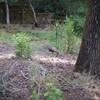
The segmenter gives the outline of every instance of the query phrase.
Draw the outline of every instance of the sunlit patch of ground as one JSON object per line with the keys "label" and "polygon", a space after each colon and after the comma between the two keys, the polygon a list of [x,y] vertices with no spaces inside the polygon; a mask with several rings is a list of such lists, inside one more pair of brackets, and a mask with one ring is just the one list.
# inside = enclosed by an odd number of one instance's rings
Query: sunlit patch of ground
{"label": "sunlit patch of ground", "polygon": [[75,64],[76,60],[71,59],[69,60],[62,58],[64,59],[62,59],[58,57],[53,57],[41,55],[36,54],[38,55],[34,55],[34,57],[31,57],[34,59],[38,61],[40,61],[46,63],[60,64],[62,63],[63,64],[68,64],[69,63],[73,65]]}
{"label": "sunlit patch of ground", "polygon": [[[75,64],[76,60],[71,59],[69,60],[62,58],[64,59],[62,59],[58,57],[52,57],[43,55],[39,55],[37,54],[32,57],[34,60],[35,60],[45,63],[60,64],[68,64],[69,63],[73,65]],[[9,53],[5,54],[7,53],[4,54],[0,53],[0,58],[1,60],[5,59],[9,59],[17,57],[16,56],[14,53]]]}
{"label": "sunlit patch of ground", "polygon": [[8,59],[12,59],[10,58],[15,57],[15,54],[11,53],[4,54],[0,53],[0,60]]}

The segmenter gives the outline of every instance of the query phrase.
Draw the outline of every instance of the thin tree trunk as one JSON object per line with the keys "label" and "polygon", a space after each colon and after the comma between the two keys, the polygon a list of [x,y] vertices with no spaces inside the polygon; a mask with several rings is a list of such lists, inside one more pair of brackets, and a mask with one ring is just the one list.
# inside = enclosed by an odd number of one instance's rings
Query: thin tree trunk
{"label": "thin tree trunk", "polygon": [[29,2],[30,7],[32,10],[34,18],[36,28],[37,26],[38,28],[38,23],[36,15],[35,10],[32,4],[31,0],[28,0]]}
{"label": "thin tree trunk", "polygon": [[85,31],[82,42],[79,54],[75,67],[75,71],[83,72],[85,71],[91,74],[92,75],[96,75],[100,77],[100,0],[88,0],[88,6],[89,8],[87,17]]}
{"label": "thin tree trunk", "polygon": [[5,0],[6,12],[6,22],[9,26],[10,22],[10,14],[9,9],[8,0]]}

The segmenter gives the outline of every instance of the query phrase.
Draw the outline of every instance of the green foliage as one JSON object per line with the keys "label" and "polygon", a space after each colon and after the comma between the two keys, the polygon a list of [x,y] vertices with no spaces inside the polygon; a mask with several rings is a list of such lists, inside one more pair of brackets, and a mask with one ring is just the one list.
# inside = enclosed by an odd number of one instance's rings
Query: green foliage
{"label": "green foliage", "polygon": [[57,27],[59,28],[56,28],[57,38],[57,47],[65,52],[69,52],[70,53],[74,52],[73,49],[74,51],[74,47],[78,41],[79,40],[78,37],[75,36],[74,27],[74,22],[71,18],[67,17],[66,16],[66,21],[65,19],[64,23],[60,24],[58,23]]}
{"label": "green foliage", "polygon": [[84,16],[80,16],[76,15],[77,16],[72,16],[72,20],[74,21],[74,31],[75,35],[80,37],[81,36],[82,36],[84,28],[85,18]]}
{"label": "green foliage", "polygon": [[58,80],[54,77],[52,76],[54,75],[52,75],[48,73],[48,74],[44,76],[43,74],[43,77],[40,73],[40,69],[42,66],[34,62],[35,65],[29,67],[32,67],[32,69],[30,69],[31,73],[32,73],[30,77],[31,81],[33,86],[31,87],[33,88],[32,95],[31,96],[32,100],[39,100],[42,96],[44,99],[42,100],[62,100],[62,91],[56,86],[58,86],[57,83],[58,85]]}
{"label": "green foliage", "polygon": [[45,93],[44,94],[44,98],[45,96],[46,100],[59,100],[57,99],[62,100],[62,94],[61,90],[57,88],[51,83],[47,83],[46,86],[47,87]]}
{"label": "green foliage", "polygon": [[42,91],[41,95],[40,96],[40,92],[39,94],[35,88],[34,89],[32,92],[32,96],[30,97],[34,100],[37,100],[42,96],[44,96],[45,100],[62,100],[62,91],[59,89],[54,85],[52,84],[54,83],[45,83],[45,92]]}
{"label": "green foliage", "polygon": [[60,15],[67,15],[65,14],[70,15],[74,15],[76,14],[81,15],[79,14],[83,15],[85,11],[86,7],[85,6],[85,0],[76,0],[78,1],[74,0],[57,0],[59,1],[53,0],[54,1],[50,0],[46,0],[44,3],[44,0],[32,0],[33,2],[33,4],[36,10],[40,11],[38,12],[44,12],[42,11],[46,12],[45,11],[53,12],[54,13],[56,17]]}
{"label": "green foliage", "polygon": [[35,91],[37,90],[33,90],[32,93],[32,97],[30,97],[34,100],[38,100],[39,98],[39,96],[37,92]]}
{"label": "green foliage", "polygon": [[80,0],[74,1],[76,0],[59,0],[59,1],[61,4],[62,6],[63,4],[63,8],[71,14],[81,13],[85,13],[84,12],[86,8],[84,7],[85,5],[85,1]]}
{"label": "green foliage", "polygon": [[30,42],[29,41],[30,39],[26,33],[19,33],[16,35],[14,35],[14,39],[16,47],[16,55],[19,57],[26,58],[30,57],[31,51]]}
{"label": "green foliage", "polygon": [[[60,50],[61,52],[65,52],[66,54],[66,52],[73,53],[78,53],[80,44],[80,38],[82,33],[83,35],[83,26],[82,21],[79,21],[82,19],[80,17],[80,20],[79,19],[75,19],[78,20],[78,21],[74,21],[76,20],[72,18],[74,17],[72,16],[70,17],[66,17],[66,19],[63,23],[59,23],[59,22],[58,20],[54,26],[52,26],[52,30],[47,31],[43,30],[33,31],[32,33],[28,33],[32,36],[33,39],[35,36],[39,39],[37,40],[45,40],[49,42],[54,46]],[[83,22],[84,24],[84,21]]]}
{"label": "green foliage", "polygon": [[[86,4],[85,5],[85,0],[76,0],[78,1],[74,0],[57,0],[59,1],[55,0],[51,1],[53,0],[46,0],[44,3],[44,0],[31,0],[32,3],[34,7],[36,12],[50,12],[54,13],[56,19],[57,18],[61,18],[62,16],[69,15],[67,16],[74,15],[72,16],[76,15],[80,15],[85,16],[85,13],[84,13],[87,7],[85,6]],[[28,2],[28,0],[8,0],[8,2],[10,6],[13,5],[19,5],[20,3],[20,6],[26,5],[30,4]],[[2,10],[2,12],[0,11],[1,18],[0,19],[4,24],[5,21],[5,14],[4,14]],[[0,0],[1,1],[5,2],[5,0]]]}
{"label": "green foliage", "polygon": [[66,46],[65,51],[66,52],[66,48],[67,48],[67,50],[69,53],[73,52],[73,48],[76,42],[77,42],[77,38],[74,34],[74,22],[75,21],[71,20],[72,19],[67,17],[66,19],[63,27],[64,27],[64,31],[63,36],[64,34],[65,40],[66,45],[65,48]]}
{"label": "green foliage", "polygon": [[4,40],[8,41],[11,41],[12,39],[12,38],[11,34],[5,32],[1,30],[0,33],[0,40],[6,41]]}

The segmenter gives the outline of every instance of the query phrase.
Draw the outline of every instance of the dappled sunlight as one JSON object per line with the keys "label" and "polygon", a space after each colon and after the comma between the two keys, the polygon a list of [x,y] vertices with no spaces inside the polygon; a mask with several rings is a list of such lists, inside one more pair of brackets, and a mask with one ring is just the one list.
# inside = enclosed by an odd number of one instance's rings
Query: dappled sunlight
{"label": "dappled sunlight", "polygon": [[46,63],[59,64],[69,64],[69,63],[73,65],[75,64],[76,60],[71,59],[69,60],[68,60],[65,58],[53,57],[41,55],[36,54],[38,55],[34,55],[32,58],[38,61],[40,61]]}
{"label": "dappled sunlight", "polygon": [[15,57],[15,54],[11,53],[3,54],[0,53],[0,60],[8,59],[12,59],[10,58]]}
{"label": "dappled sunlight", "polygon": [[[52,56],[52,57],[49,55],[44,54],[42,53],[43,54],[39,53],[33,53],[35,54],[31,55],[33,60],[35,60],[39,62],[47,63],[56,64],[69,64],[74,65],[76,61],[77,60],[72,58],[74,57],[70,57],[66,55],[66,57],[62,57],[64,58],[60,57]],[[10,48],[9,44],[6,48],[6,45],[3,45],[2,47],[2,51],[0,53],[0,60],[9,59],[17,57],[16,56],[14,52],[13,47],[12,49],[8,49],[9,46]],[[3,51],[4,46],[5,48]],[[7,49],[7,50],[6,51],[6,49]],[[39,50],[39,52],[40,52],[40,51]]]}
{"label": "dappled sunlight", "polygon": [[[56,57],[52,57],[44,55],[36,54],[33,56],[32,55],[32,59],[38,61],[45,63],[59,64],[70,64],[74,65],[76,61],[77,60],[71,59],[62,58]],[[17,56],[13,53],[8,53],[4,54],[0,53],[0,60],[7,59],[11,59],[12,58]]]}

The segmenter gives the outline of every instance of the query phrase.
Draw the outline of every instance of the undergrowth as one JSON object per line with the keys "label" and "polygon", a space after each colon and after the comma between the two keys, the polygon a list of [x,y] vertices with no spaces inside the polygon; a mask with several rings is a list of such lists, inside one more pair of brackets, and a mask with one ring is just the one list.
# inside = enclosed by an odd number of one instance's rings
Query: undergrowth
{"label": "undergrowth", "polygon": [[[57,22],[55,25],[52,25],[51,29],[34,29],[34,30],[30,28],[17,28],[17,32],[16,30],[17,34],[19,30],[20,32],[24,33],[28,34],[27,35],[31,37],[31,41],[45,41],[49,42],[52,46],[56,47],[59,51],[66,53],[78,53],[81,39],[77,36],[74,34],[76,34],[74,30],[74,21],[70,18],[67,17],[65,21],[62,23]],[[9,33],[5,31],[1,31],[0,34],[0,40],[5,40],[12,41],[12,34],[16,34],[14,33],[10,33],[9,35]],[[16,27],[18,26],[14,26],[14,28]],[[13,31],[13,28],[12,29]],[[29,30],[26,30],[27,29]]]}
{"label": "undergrowth", "polygon": [[0,30],[0,40],[3,41],[12,41],[12,34],[10,34],[4,31]]}
{"label": "undergrowth", "polygon": [[25,33],[17,33],[17,34],[13,36],[15,44],[16,52],[16,54],[18,57],[27,58],[31,56],[31,51],[30,40],[29,36]]}

